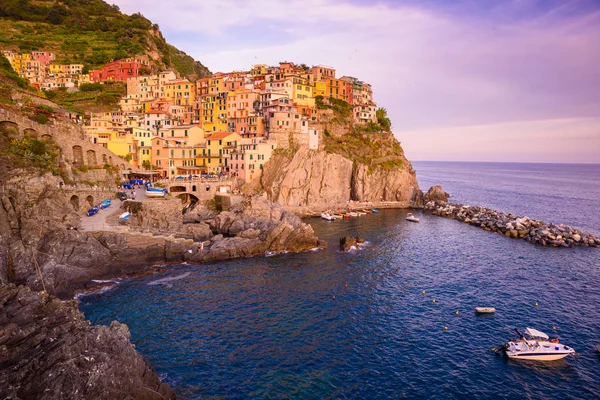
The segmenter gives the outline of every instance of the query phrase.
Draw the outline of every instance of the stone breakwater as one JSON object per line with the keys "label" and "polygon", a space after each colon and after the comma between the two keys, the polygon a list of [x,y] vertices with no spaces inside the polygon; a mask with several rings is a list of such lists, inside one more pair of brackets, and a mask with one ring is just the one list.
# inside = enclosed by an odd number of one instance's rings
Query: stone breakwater
{"label": "stone breakwater", "polygon": [[424,210],[430,212],[434,215],[451,218],[480,227],[485,230],[503,234],[513,238],[520,238],[534,244],[557,247],[573,247],[577,246],[592,247],[600,247],[600,238],[563,224],[557,225],[508,213],[504,213],[483,207],[458,204],[435,201],[430,201],[424,206]]}

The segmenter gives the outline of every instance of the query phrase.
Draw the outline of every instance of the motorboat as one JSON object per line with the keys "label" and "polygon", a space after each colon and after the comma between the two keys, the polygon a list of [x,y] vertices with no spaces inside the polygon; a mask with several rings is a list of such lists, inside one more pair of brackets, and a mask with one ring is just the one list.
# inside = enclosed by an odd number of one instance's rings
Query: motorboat
{"label": "motorboat", "polygon": [[99,209],[98,205],[93,207],[87,210],[87,215],[91,217],[92,216],[98,213]]}
{"label": "motorboat", "polygon": [[126,220],[130,217],[131,214],[129,212],[125,212],[123,213],[119,216],[119,220],[122,222]]}
{"label": "motorboat", "polygon": [[346,215],[349,217],[356,217],[359,215],[355,212],[351,211],[352,212],[348,212]]}
{"label": "motorboat", "polygon": [[497,351],[504,351],[509,358],[521,360],[548,361],[552,361],[561,359],[570,355],[575,355],[576,353],[574,349],[566,345],[560,343],[558,338],[551,339],[544,333],[532,328],[526,328],[524,336],[516,328],[515,330],[521,339],[511,339]]}
{"label": "motorboat", "polygon": [[326,212],[325,212],[320,215],[321,217],[322,218],[329,221],[333,221],[336,219],[332,215]]}
{"label": "motorboat", "polygon": [[148,197],[165,197],[167,193],[166,189],[162,188],[148,187],[145,192],[147,198]]}
{"label": "motorboat", "polygon": [[481,314],[492,314],[496,312],[496,309],[492,307],[476,307],[475,310],[476,313]]}
{"label": "motorboat", "polygon": [[343,215],[339,214],[332,214],[331,216],[335,219],[342,219],[343,217]]}
{"label": "motorboat", "polygon": [[111,201],[110,199],[106,199],[100,203],[100,207],[101,209],[105,209],[111,206]]}
{"label": "motorboat", "polygon": [[362,216],[367,214],[366,212],[362,211],[358,211],[355,213],[359,216]]}
{"label": "motorboat", "polygon": [[408,221],[415,222],[419,222],[419,218],[414,216],[412,213],[408,213],[405,219]]}

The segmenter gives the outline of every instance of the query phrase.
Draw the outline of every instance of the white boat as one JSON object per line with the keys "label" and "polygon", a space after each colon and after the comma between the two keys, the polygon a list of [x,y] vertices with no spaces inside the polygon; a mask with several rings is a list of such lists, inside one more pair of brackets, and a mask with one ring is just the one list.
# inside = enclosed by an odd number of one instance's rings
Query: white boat
{"label": "white boat", "polygon": [[321,214],[321,218],[322,218],[329,221],[333,221],[336,219],[333,216],[326,212],[325,212]]}
{"label": "white boat", "polygon": [[362,211],[358,211],[355,213],[359,216],[367,215],[367,213]]}
{"label": "white boat", "polygon": [[163,191],[165,190],[147,190],[145,191],[146,197],[165,197],[166,195],[167,194]]}
{"label": "white boat", "polygon": [[351,211],[352,212],[349,212],[345,215],[348,215],[350,217],[356,217],[359,215],[355,212]]}
{"label": "white boat", "polygon": [[532,328],[526,328],[525,333],[526,337],[516,330],[521,339],[511,339],[501,348],[507,355],[510,359],[544,361],[552,361],[561,359],[570,355],[576,355],[575,350],[563,344],[559,343],[559,339],[549,339],[548,335],[542,332]]}
{"label": "white boat", "polygon": [[492,307],[476,307],[475,309],[476,313],[483,314],[488,314],[495,313],[496,311],[496,309]]}
{"label": "white boat", "polygon": [[419,218],[415,217],[412,213],[408,213],[406,217],[407,222],[408,221],[415,222],[419,222]]}
{"label": "white boat", "polygon": [[125,221],[126,220],[130,217],[130,213],[129,212],[125,212],[123,213],[119,216],[119,220],[121,221]]}

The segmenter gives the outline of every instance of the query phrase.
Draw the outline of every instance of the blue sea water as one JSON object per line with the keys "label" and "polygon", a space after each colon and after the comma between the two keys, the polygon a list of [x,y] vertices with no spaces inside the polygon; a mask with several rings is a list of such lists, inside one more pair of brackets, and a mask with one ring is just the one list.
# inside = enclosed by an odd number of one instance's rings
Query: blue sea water
{"label": "blue sea water", "polygon": [[[600,356],[594,354],[594,344],[600,344],[600,248],[549,249],[487,232],[466,224],[417,212],[422,221],[418,224],[405,221],[406,210],[382,210],[377,214],[341,221],[309,220],[319,237],[330,241],[328,250],[229,261],[204,265],[171,265],[166,272],[121,282],[114,290],[81,298],[81,309],[94,324],[108,324],[115,319],[128,325],[137,348],[181,398],[221,398],[376,399],[401,398],[488,399],[597,399],[600,395]],[[600,217],[593,204],[600,186],[599,166],[557,166],[533,164],[415,163],[422,188],[439,182],[457,201],[488,206],[598,231]],[[490,351],[515,334],[513,328],[533,327],[556,336],[580,353],[580,357],[545,363],[511,361]],[[368,243],[360,250],[342,254],[337,249],[338,238],[348,234],[364,237]],[[497,315],[477,316],[472,310],[477,306],[496,306]]]}

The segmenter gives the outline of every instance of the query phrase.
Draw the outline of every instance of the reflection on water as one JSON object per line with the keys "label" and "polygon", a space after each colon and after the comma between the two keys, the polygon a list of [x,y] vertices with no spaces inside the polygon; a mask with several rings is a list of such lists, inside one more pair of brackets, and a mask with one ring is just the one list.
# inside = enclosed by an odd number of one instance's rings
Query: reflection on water
{"label": "reflection on water", "polygon": [[[379,214],[335,222],[310,220],[318,236],[328,240],[330,247],[321,251],[253,258],[205,265],[185,265],[170,267],[166,273],[124,282],[109,293],[84,297],[81,308],[94,323],[109,324],[114,318],[129,325],[135,345],[182,398],[221,396],[228,398],[483,398],[595,398],[600,391],[599,359],[592,354],[594,344],[600,341],[600,319],[598,315],[600,272],[595,265],[599,252],[595,249],[547,249],[494,234],[451,220],[416,213],[421,219],[419,225],[405,221],[404,210],[381,210]],[[581,357],[548,364],[512,362],[490,351],[527,325],[551,333],[554,325],[562,341],[582,353]],[[371,244],[359,251],[344,253],[337,251],[338,238],[347,235],[363,237]],[[479,316],[472,312],[476,306],[494,306],[497,315]],[[168,278],[170,286],[147,284]]]}

